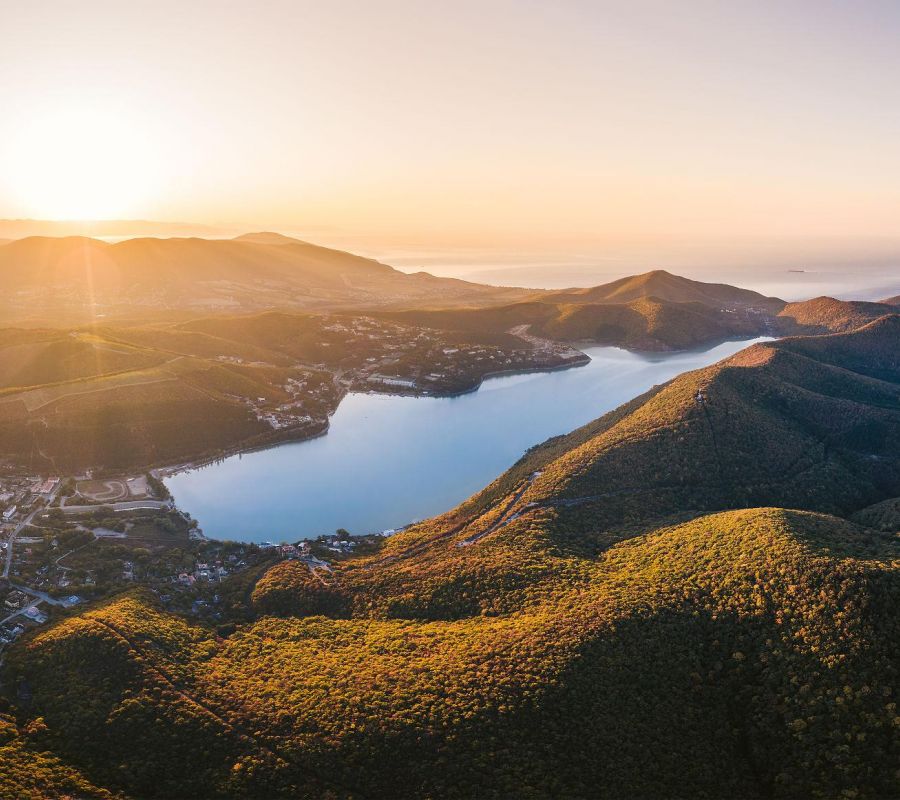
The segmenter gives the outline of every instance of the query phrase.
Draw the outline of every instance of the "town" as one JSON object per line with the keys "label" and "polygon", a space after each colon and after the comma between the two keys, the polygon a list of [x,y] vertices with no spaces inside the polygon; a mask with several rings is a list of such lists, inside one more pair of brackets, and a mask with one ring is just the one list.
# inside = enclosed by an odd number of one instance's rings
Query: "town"
{"label": "town", "polygon": [[151,588],[166,609],[218,623],[229,617],[231,581],[243,586],[240,579],[245,572],[250,582],[279,560],[300,560],[312,570],[330,571],[329,561],[346,557],[361,548],[377,549],[381,534],[353,537],[344,529],[312,541],[247,543],[207,540],[192,517],[177,508],[161,480],[152,473],[111,478],[96,478],[89,473],[70,477],[9,474],[0,474],[0,559],[0,653],[28,630],[44,625],[58,614],[136,585]]}
{"label": "town", "polygon": [[[316,341],[313,358],[294,362],[291,376],[277,388],[280,397],[230,395],[230,399],[243,403],[258,420],[267,423],[273,431],[282,431],[294,437],[320,434],[327,426],[327,419],[347,392],[356,391],[425,396],[448,396],[476,390],[485,377],[502,373],[553,369],[579,365],[589,360],[582,352],[570,346],[529,335],[527,325],[518,326],[499,338],[498,344],[475,341],[469,336],[396,322],[365,315],[323,315],[308,322],[315,327],[305,334]],[[234,355],[222,355],[217,360],[244,367],[272,367],[266,363],[245,361]]]}
{"label": "town", "polygon": [[[358,552],[357,548],[377,549],[384,534],[356,537],[342,530],[311,541],[252,544],[206,540],[196,521],[176,506],[161,478],[190,464],[164,466],[123,476],[99,470],[70,475],[32,475],[9,463],[0,472],[0,651],[29,629],[45,624],[55,615],[134,585],[150,587],[167,609],[216,621],[227,618],[227,584],[244,573],[257,576],[279,559],[301,559],[312,570],[329,570],[328,562]],[[447,396],[474,390],[487,375],[574,366],[588,360],[578,349],[529,335],[527,325],[520,326],[490,342],[368,315],[324,315],[305,321],[304,338],[316,342],[312,351],[294,351],[293,363],[263,396],[228,395],[279,436],[301,439],[327,431],[329,417],[347,392],[357,391],[426,396]],[[276,371],[275,365],[224,353],[216,359],[235,367]]]}

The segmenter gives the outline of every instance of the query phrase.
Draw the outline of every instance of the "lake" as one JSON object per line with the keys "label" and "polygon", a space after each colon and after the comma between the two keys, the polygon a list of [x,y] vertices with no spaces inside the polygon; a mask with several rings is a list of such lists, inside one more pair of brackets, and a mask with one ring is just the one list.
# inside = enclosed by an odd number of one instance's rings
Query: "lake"
{"label": "lake", "polygon": [[405,397],[351,392],[333,415],[329,432],[323,437],[236,456],[165,479],[179,507],[196,518],[207,537],[252,542],[297,540],[335,532],[338,527],[359,534],[394,528],[447,511],[492,481],[530,447],[550,437],[570,431],[682,372],[709,365],[761,339],[727,343],[706,350],[661,354],[635,353],[611,347],[586,348],[590,364],[562,371],[505,376],[486,380],[478,391],[453,398]]}

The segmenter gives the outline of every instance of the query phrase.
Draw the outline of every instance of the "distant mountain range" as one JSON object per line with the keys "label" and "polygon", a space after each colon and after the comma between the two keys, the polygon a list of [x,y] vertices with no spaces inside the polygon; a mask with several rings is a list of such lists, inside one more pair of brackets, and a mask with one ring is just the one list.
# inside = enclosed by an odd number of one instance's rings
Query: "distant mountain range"
{"label": "distant mountain range", "polygon": [[475,309],[421,309],[381,312],[389,318],[450,330],[485,333],[498,332],[524,325],[534,334],[556,340],[608,344],[639,350],[677,350],[700,346],[724,339],[846,331],[895,311],[889,299],[879,304],[822,297],[794,304],[729,285],[694,281],[659,269],[595,287],[544,292],[518,302]]}
{"label": "distant mountain range", "polygon": [[128,239],[113,243],[82,237],[33,237],[15,240],[0,247],[0,303],[8,316],[23,317],[61,314],[72,320],[155,311],[190,312],[274,308],[330,309],[349,306],[470,305],[501,302],[527,296],[531,292],[492,287],[421,273],[407,274],[373,260],[270,233],[242,235],[236,239],[158,238]]}
{"label": "distant mountain range", "polygon": [[[539,292],[484,286],[422,274],[408,275],[378,262],[263,231],[227,240],[183,239],[131,239],[115,244],[84,238],[30,238],[0,246],[0,308],[6,308],[7,327],[0,330],[0,455],[38,469],[118,468],[167,463],[271,441],[270,425],[249,413],[246,398],[266,398],[272,407],[289,402],[283,386],[299,363],[316,370],[358,369],[367,356],[399,363],[398,352],[382,351],[362,335],[329,332],[325,312],[353,312],[403,326],[402,338],[413,350],[419,337],[503,348],[539,365],[546,340],[614,345],[634,350],[681,350],[729,339],[849,331],[897,311],[897,305],[819,298],[795,304],[724,284],[703,283],[658,270],[589,288]],[[316,422],[294,433],[300,437],[322,432],[338,395],[314,404]],[[426,349],[397,367],[413,374],[433,358]],[[471,380],[493,369],[486,360]]]}
{"label": "distant mountain range", "polygon": [[776,334],[845,330],[890,308],[887,304],[847,303],[828,298],[789,304],[779,299],[725,284],[707,283],[656,270],[593,287],[546,291],[490,286],[420,273],[406,274],[378,261],[304,242],[278,233],[256,231],[230,239],[174,238],[134,238],[112,243],[84,237],[29,237],[0,244],[0,308],[7,320],[30,324],[77,325],[102,319],[154,321],[220,313],[253,312],[271,309],[326,311],[353,309],[383,313],[399,320],[450,331],[464,331],[503,337],[514,328],[554,340],[595,342],[645,350],[685,349],[727,339]]}

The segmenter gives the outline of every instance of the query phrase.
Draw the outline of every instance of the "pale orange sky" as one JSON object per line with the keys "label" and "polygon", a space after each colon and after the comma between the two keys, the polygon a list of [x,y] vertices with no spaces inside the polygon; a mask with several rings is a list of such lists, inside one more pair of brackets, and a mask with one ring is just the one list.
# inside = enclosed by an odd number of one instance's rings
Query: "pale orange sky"
{"label": "pale orange sky", "polygon": [[394,2],[101,2],[89,0],[28,3],[0,0],[0,217],[157,219],[339,232],[385,241],[392,237],[468,244],[651,241],[656,237],[900,237],[900,5],[887,2],[537,2]]}

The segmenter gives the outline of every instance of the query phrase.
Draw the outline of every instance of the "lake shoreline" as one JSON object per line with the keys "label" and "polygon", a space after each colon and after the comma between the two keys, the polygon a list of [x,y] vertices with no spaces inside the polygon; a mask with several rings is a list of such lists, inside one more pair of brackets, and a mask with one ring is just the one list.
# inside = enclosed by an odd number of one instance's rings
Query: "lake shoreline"
{"label": "lake shoreline", "polygon": [[[698,352],[638,354],[616,347],[596,347],[556,369],[495,370],[465,392],[434,395],[407,392],[349,391],[327,428],[314,438],[290,439],[256,448],[244,448],[229,457],[176,465],[175,474],[166,473],[166,483],[179,507],[197,519],[208,538],[246,541],[299,541],[345,528],[356,534],[393,529],[446,512],[497,478],[531,447],[575,429],[677,375],[712,364],[761,339],[757,338],[728,343]],[[279,445],[295,443],[302,446],[292,452]],[[249,455],[243,463],[233,456]],[[424,398],[434,403],[414,402]]]}
{"label": "lake shoreline", "polygon": [[581,357],[572,359],[566,363],[550,366],[505,370],[496,370],[484,373],[477,382],[466,388],[452,392],[426,393],[419,391],[364,389],[357,389],[344,392],[335,407],[330,413],[319,429],[311,433],[299,432],[293,434],[288,428],[280,438],[277,431],[272,432],[277,437],[270,441],[248,445],[238,445],[214,456],[202,457],[191,461],[151,468],[149,473],[161,480],[203,468],[232,457],[269,450],[289,445],[310,441],[327,436],[330,429],[330,420],[347,396],[351,394],[404,397],[424,399],[450,399],[475,393],[490,379],[520,375],[557,372],[585,366],[591,362],[591,357],[584,353]]}

